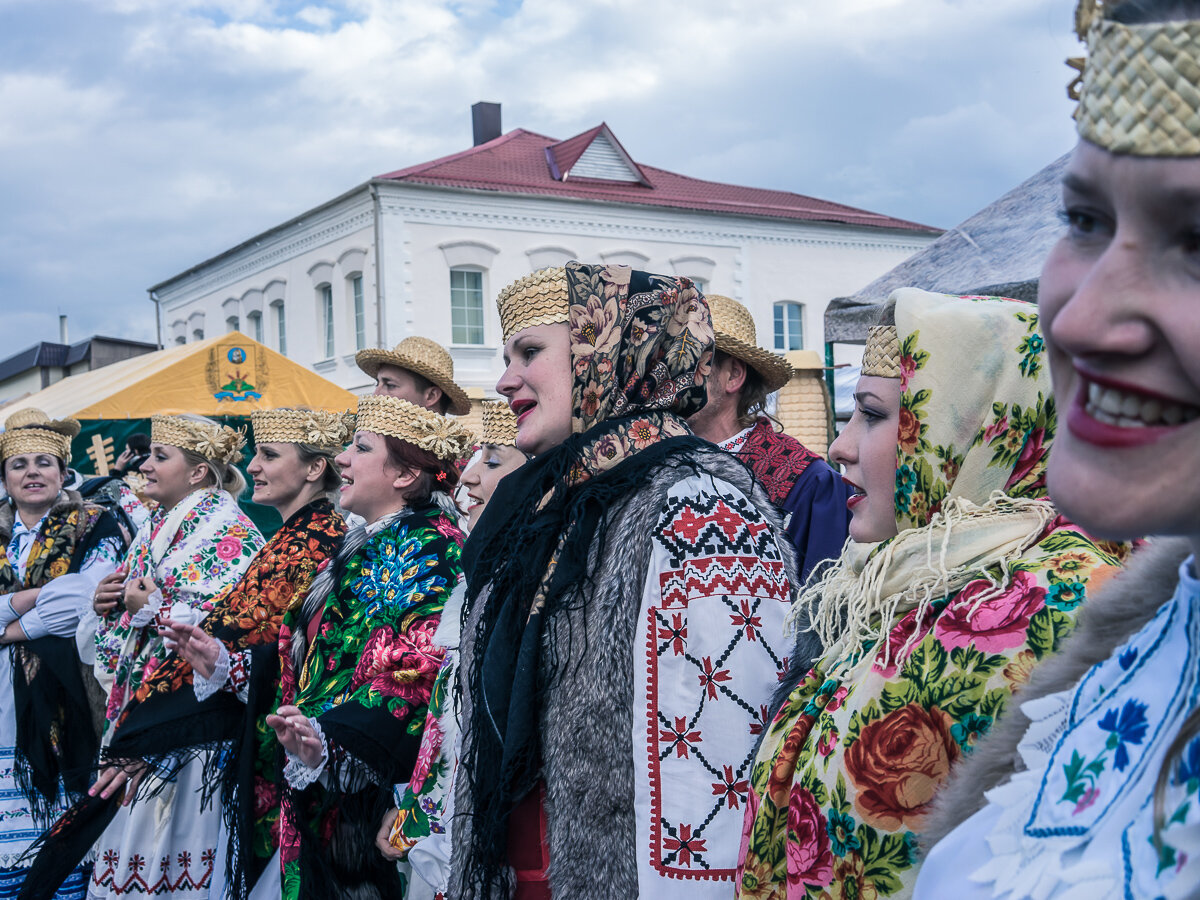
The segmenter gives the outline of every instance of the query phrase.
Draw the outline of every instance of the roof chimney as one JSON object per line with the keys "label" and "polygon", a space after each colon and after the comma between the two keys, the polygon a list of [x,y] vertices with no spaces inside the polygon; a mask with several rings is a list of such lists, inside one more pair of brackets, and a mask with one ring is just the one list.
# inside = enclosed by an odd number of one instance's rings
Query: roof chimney
{"label": "roof chimney", "polygon": [[64,314],[59,314],[59,321],[60,343],[64,344],[68,344],[68,317]]}
{"label": "roof chimney", "polygon": [[501,104],[481,101],[471,106],[474,146],[478,146],[501,136]]}

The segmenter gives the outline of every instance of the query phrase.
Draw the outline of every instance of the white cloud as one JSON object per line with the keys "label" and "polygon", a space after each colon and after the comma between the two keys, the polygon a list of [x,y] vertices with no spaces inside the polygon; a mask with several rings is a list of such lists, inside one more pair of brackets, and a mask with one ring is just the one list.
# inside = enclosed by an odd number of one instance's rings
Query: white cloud
{"label": "white cloud", "polygon": [[38,296],[45,310],[0,336],[0,357],[56,332],[52,306],[72,312],[74,334],[125,327],[145,337],[154,331],[144,288],[378,174],[463,149],[470,144],[468,106],[480,98],[503,102],[506,130],[518,126],[564,138],[606,119],[638,161],[700,177],[796,191],[941,225],[959,221],[1065,150],[1071,139],[1064,58],[1076,50],[1063,0],[843,0],[835,4],[813,0],[523,0],[311,0],[1,0],[14,21],[0,51],[0,185],[8,213],[0,223],[0,290],[8,297]]}

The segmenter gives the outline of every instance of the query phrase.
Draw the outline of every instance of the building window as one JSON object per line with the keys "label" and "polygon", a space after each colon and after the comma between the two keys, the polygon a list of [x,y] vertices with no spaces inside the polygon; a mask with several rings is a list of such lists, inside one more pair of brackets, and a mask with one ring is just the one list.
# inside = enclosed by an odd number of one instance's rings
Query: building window
{"label": "building window", "polygon": [[786,351],[803,349],[803,305],[796,302],[786,301],[774,304],[774,338],[776,351]]}
{"label": "building window", "polygon": [[324,358],[332,358],[334,354],[334,325],[332,287],[328,284],[322,284],[318,289],[320,296],[320,320],[322,324],[322,332],[324,336]]}
{"label": "building window", "polygon": [[356,349],[361,350],[366,348],[366,329],[365,310],[363,292],[363,281],[361,273],[351,277],[351,291],[353,299],[354,321]]}
{"label": "building window", "polygon": [[226,327],[227,333],[235,332],[240,330],[240,322],[238,316],[231,316],[226,319]]}
{"label": "building window", "polygon": [[692,277],[691,280],[698,291],[703,294],[707,293],[708,287],[707,282],[701,278]]}
{"label": "building window", "polygon": [[451,269],[450,274],[451,298],[452,332],[451,339],[453,343],[482,345],[484,340],[483,284],[481,271],[466,269]]}
{"label": "building window", "polygon": [[186,337],[183,335],[178,335],[175,339],[175,345],[182,345],[186,343]]}
{"label": "building window", "polygon": [[192,341],[198,342],[204,340],[204,333],[203,329],[194,329],[192,333]]}
{"label": "building window", "polygon": [[252,312],[247,315],[248,322],[250,327],[250,335],[257,342],[262,343],[263,339],[263,329],[262,316],[261,312]]}
{"label": "building window", "polygon": [[275,311],[276,327],[278,346],[278,352],[283,355],[287,355],[286,324],[286,319],[284,303],[281,301],[272,305]]}

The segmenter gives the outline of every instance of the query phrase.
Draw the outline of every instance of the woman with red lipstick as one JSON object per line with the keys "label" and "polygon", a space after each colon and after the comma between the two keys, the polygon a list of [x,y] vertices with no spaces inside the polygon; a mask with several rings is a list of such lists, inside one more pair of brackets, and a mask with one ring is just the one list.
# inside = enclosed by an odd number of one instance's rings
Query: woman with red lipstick
{"label": "woman with red lipstick", "polygon": [[1072,627],[1078,606],[1119,560],[1064,520],[1045,496],[1045,461],[1056,427],[1044,346],[1037,329],[1037,307],[997,298],[960,298],[909,289],[893,293],[895,323],[870,330],[852,421],[829,449],[852,486],[850,540],[836,564],[809,582],[796,605],[797,616],[810,619],[826,650],[810,669],[800,658],[783,686],[750,776],[737,894],[742,898],[908,897],[917,875],[917,839],[936,793],[954,768],[1003,714],[1036,661],[1052,653]]}
{"label": "woman with red lipstick", "polygon": [[[1158,534],[1121,575],[1090,599],[1080,627],[1056,658],[1037,671],[1013,714],[950,788],[930,832],[934,845],[917,887],[920,898],[1111,898],[1200,896],[1200,580],[1195,563],[1200,546],[1200,152],[1200,108],[1195,73],[1200,70],[1200,1],[1141,0],[1105,5],[1101,16],[1091,23],[1083,7],[1078,21],[1089,51],[1077,121],[1081,138],[1062,182],[1066,232],[1045,263],[1038,295],[1056,398],[1066,411],[1066,425],[1051,453],[1048,486],[1057,505],[1094,532],[1116,540]],[[1137,82],[1138,91],[1111,88]]]}
{"label": "woman with red lipstick", "polygon": [[[402,789],[397,808],[389,811],[376,842],[386,858],[397,860],[406,888],[403,897],[415,898],[444,896],[448,886],[452,825],[452,782],[455,766],[454,749],[461,727],[451,693],[457,668],[463,591],[457,589],[448,600],[433,641],[446,651],[433,688],[420,749],[411,779]],[[468,491],[468,528],[474,527],[501,479],[524,464],[528,457],[514,446],[517,434],[516,419],[505,402],[486,401],[482,403],[482,432],[479,457],[464,470],[461,482]]]}
{"label": "woman with red lipstick", "polygon": [[[290,608],[280,629],[281,678],[276,711],[266,718],[285,754],[279,827],[279,867],[274,896],[286,899],[335,897],[378,898],[401,896],[402,886],[396,866],[376,853],[374,843],[382,818],[393,803],[393,785],[406,783],[416,766],[431,693],[444,651],[433,640],[445,605],[461,579],[461,535],[451,494],[457,482],[456,462],[469,448],[473,437],[452,420],[396,397],[360,397],[354,439],[336,461],[342,472],[341,506],[367,523],[348,532],[336,557],[319,572],[303,600]],[[267,897],[270,882],[264,874],[253,895]]]}
{"label": "woman with red lipstick", "polygon": [[714,338],[707,305],[690,281],[613,267],[572,264],[535,273],[507,287],[498,298],[508,366],[497,387],[517,417],[516,447],[535,458],[500,481],[464,550],[468,588],[458,676],[462,695],[462,748],[455,784],[450,896],[472,899],[586,897],[596,900],[725,898],[730,890],[749,757],[768,697],[784,664],[782,624],[796,574],[793,553],[770,499],[744,465],[691,433],[684,419],[702,405]]}
{"label": "woman with red lipstick", "polygon": [[[253,500],[279,511],[284,524],[260,550],[238,582],[211,603],[198,625],[167,618],[160,630],[170,654],[142,684],[119,718],[109,754],[150,761],[159,772],[168,772],[216,747],[224,747],[219,783],[212,788],[237,839],[230,841],[233,881],[224,888],[228,898],[243,897],[275,851],[278,840],[278,775],[274,766],[274,741],[267,741],[262,719],[271,709],[278,685],[279,657],[276,645],[282,617],[310,586],[320,565],[336,553],[346,529],[329,498],[341,481],[333,462],[352,432],[344,414],[298,409],[253,411],[251,419],[257,450],[247,469],[253,483]],[[226,874],[223,867],[214,871],[211,894],[218,896]]]}

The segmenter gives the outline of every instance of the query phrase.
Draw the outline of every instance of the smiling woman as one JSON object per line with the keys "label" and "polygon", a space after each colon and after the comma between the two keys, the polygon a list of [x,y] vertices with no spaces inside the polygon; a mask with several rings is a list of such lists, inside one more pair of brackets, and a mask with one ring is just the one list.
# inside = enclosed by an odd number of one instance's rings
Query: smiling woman
{"label": "smiling woman", "polygon": [[[38,409],[10,415],[0,440],[0,470],[9,499],[0,506],[0,643],[11,646],[0,650],[0,761],[0,857],[0,894],[15,893],[25,878],[27,864],[19,861],[35,833],[86,790],[86,775],[99,744],[73,640],[81,611],[102,577],[114,570],[124,550],[124,540],[112,514],[62,489],[72,436],[80,429],[75,420],[53,421]],[[58,897],[82,897],[89,866],[67,873]]]}
{"label": "smiling woman", "polygon": [[1056,503],[1096,533],[1116,539],[1159,534],[1123,574],[1091,600],[1083,626],[1055,661],[1037,672],[1009,726],[979,747],[979,757],[947,796],[931,837],[937,839],[917,887],[919,897],[1084,896],[1098,900],[1129,897],[1195,898],[1200,878],[1200,584],[1195,561],[1200,548],[1200,189],[1200,101],[1195,88],[1200,59],[1200,3],[1195,0],[1129,0],[1103,6],[1103,15],[1086,29],[1089,53],[1077,119],[1080,137],[1063,182],[1065,233],[1044,265],[1039,298],[1057,400],[1066,411],[1066,427],[1050,455],[1049,486]]}

